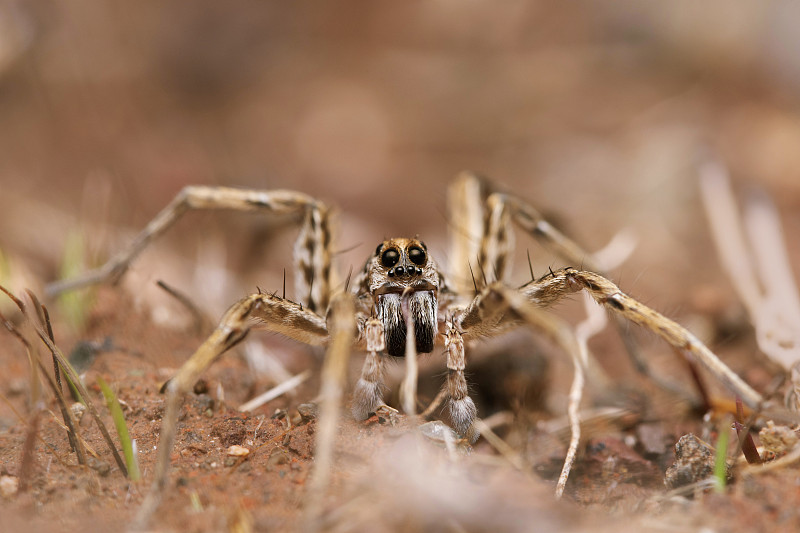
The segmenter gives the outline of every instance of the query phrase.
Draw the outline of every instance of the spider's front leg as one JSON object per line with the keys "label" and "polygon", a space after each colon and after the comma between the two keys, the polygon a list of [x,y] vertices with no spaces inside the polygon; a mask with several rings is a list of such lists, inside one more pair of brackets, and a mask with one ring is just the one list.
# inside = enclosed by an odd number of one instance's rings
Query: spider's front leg
{"label": "spider's front leg", "polygon": [[566,349],[571,350],[572,338],[556,323],[549,324],[531,315],[529,307],[546,308],[569,295],[584,289],[599,304],[618,315],[653,332],[677,350],[694,358],[751,408],[758,409],[765,399],[726,365],[688,330],[622,292],[616,285],[599,274],[565,267],[539,280],[532,281],[514,292],[499,283],[491,284],[480,292],[468,306],[458,311],[447,321],[448,371],[447,391],[450,398],[449,409],[456,431],[473,439],[478,437],[472,425],[476,415],[472,401],[468,398],[464,373],[464,340],[497,334],[524,323],[547,333]]}
{"label": "spider's front leg", "polygon": [[359,379],[356,384],[353,393],[352,414],[356,420],[365,420],[372,413],[385,404],[383,397],[385,387],[384,382],[384,358],[381,354],[385,348],[385,336],[383,327],[380,321],[374,318],[360,320],[366,346],[367,353]]}
{"label": "spider's front leg", "polygon": [[300,215],[304,218],[295,244],[294,257],[296,276],[296,297],[315,312],[326,312],[334,277],[331,265],[331,233],[328,208],[321,202],[303,193],[289,190],[264,191],[211,186],[187,186],[138,234],[132,243],[107,261],[107,263],[76,278],[50,283],[46,288],[47,295],[53,297],[63,292],[109,281],[116,283],[136,258],[151,242],[164,233],[190,210],[221,210],[292,215]]}
{"label": "spider's front leg", "polygon": [[508,330],[524,321],[534,328],[543,332],[569,352],[574,352],[574,338],[568,328],[555,317],[542,316],[530,313],[524,316],[519,313],[508,313],[509,308],[519,307],[519,302],[508,295],[513,291],[500,282],[495,282],[482,289],[466,307],[453,309],[445,324],[445,337],[447,377],[443,392],[447,400],[447,409],[455,430],[471,442],[475,442],[480,435],[474,424],[477,414],[477,409],[468,392],[468,387],[465,375],[466,360],[465,353],[465,340],[494,336]]}
{"label": "spider's front leg", "polygon": [[466,365],[464,342],[461,331],[455,319],[451,318],[446,323],[445,337],[447,376],[445,387],[447,399],[447,407],[451,421],[457,433],[464,436],[470,443],[474,443],[479,437],[479,433],[473,424],[477,416],[477,409],[468,392],[468,388],[464,372]]}
{"label": "spider's front leg", "polygon": [[250,329],[263,329],[276,332],[308,345],[322,345],[328,341],[328,331],[325,318],[296,303],[275,295],[258,293],[242,299],[228,309],[215,330],[183,365],[166,385],[167,400],[165,413],[162,420],[157,459],[151,491],[144,502],[137,518],[139,525],[144,525],[159,505],[168,477],[170,457],[177,428],[177,420],[183,395],[189,391],[205,369],[218,357],[244,339]]}

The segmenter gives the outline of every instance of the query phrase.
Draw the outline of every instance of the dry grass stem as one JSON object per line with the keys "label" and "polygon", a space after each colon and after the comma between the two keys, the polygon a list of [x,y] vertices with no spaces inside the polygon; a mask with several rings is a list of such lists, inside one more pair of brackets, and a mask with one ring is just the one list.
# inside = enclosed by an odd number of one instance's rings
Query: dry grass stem
{"label": "dry grass stem", "polygon": [[356,327],[354,305],[349,295],[341,293],[331,301],[330,339],[322,372],[322,379],[320,411],[316,432],[315,464],[308,487],[308,494],[305,507],[306,527],[311,530],[318,530],[324,495],[329,486],[337,426],[339,419],[348,363],[351,353]]}
{"label": "dry grass stem", "polygon": [[163,290],[181,304],[189,312],[192,317],[192,330],[195,334],[206,333],[214,329],[214,325],[212,321],[189,296],[161,280],[157,280],[157,286]]}
{"label": "dry grass stem", "polygon": [[486,424],[480,419],[476,419],[474,423],[476,427],[491,446],[495,448],[508,463],[521,472],[527,473],[530,469],[530,465],[508,444],[500,437]]}
{"label": "dry grass stem", "polygon": [[441,389],[433,400],[428,406],[420,415],[421,418],[425,419],[433,414],[436,409],[439,408],[448,395],[446,389]]}
{"label": "dry grass stem", "polygon": [[569,446],[556,488],[556,498],[562,497],[571,468],[574,463],[580,441],[581,429],[581,423],[579,411],[585,379],[585,373],[588,363],[588,338],[603,330],[607,323],[607,317],[602,308],[594,302],[592,298],[587,293],[583,293],[584,306],[588,317],[575,327],[575,338],[578,350],[570,353],[573,360],[574,376],[569,395],[568,414],[571,430],[571,436]]}
{"label": "dry grass stem", "polygon": [[[65,458],[61,456],[51,443],[44,440],[38,433],[37,437],[40,443],[44,445],[53,455],[62,466],[67,466]],[[22,415],[14,406],[5,395],[0,392],[0,397],[13,413],[19,422],[23,425],[27,424],[27,420]],[[55,420],[60,423],[53,413],[51,412]]]}
{"label": "dry grass stem", "polygon": [[286,380],[258,396],[239,406],[238,411],[251,411],[272,400],[292,390],[307,380],[312,374],[312,370],[306,370]]}
{"label": "dry grass stem", "polygon": [[[76,387],[92,417],[97,423],[102,435],[108,446],[122,475],[127,477],[127,468],[116,447],[106,427],[93,404],[89,394],[82,381],[61,351],[55,344],[48,333],[44,330],[42,325],[31,319],[28,308],[18,299],[0,285],[0,290],[6,293],[18,306],[41,340],[48,348],[62,370],[66,373],[68,378]],[[62,393],[54,383],[52,387],[57,397]],[[72,423],[71,415],[66,408],[66,420],[70,420],[67,425]],[[42,315],[43,311],[37,310],[37,315]],[[44,372],[49,381],[50,376]],[[62,400],[63,405],[66,406],[66,402]]]}
{"label": "dry grass stem", "polygon": [[800,359],[800,298],[789,264],[779,219],[775,207],[765,195],[749,199],[742,221],[726,168],[717,162],[709,162],[700,169],[700,189],[716,246],[723,266],[747,310],[756,330],[759,348],[773,360],[789,371]]}
{"label": "dry grass stem", "polygon": [[[64,425],[71,448],[75,451],[79,464],[86,464],[85,451],[80,437],[76,429],[77,426],[68,407],[60,386],[56,383],[39,358],[34,355],[33,347],[24,335],[20,332],[16,326],[0,314],[0,319],[6,327],[25,347],[32,370],[32,379],[37,378],[35,390],[39,390],[38,376],[44,376],[46,382],[57,399],[64,421]],[[0,285],[0,289],[5,293],[20,307],[23,303],[15,297],[8,291]],[[38,400],[33,404],[38,406],[41,402]],[[38,398],[42,394],[37,394]]]}
{"label": "dry grass stem", "polygon": [[[400,389],[401,400],[404,412],[410,416],[416,415],[417,382],[418,378],[418,363],[415,342],[409,341],[405,343],[405,353],[406,373]],[[406,339],[415,339],[416,335],[415,330],[414,321],[408,306],[408,299],[403,299],[406,318],[406,322],[407,328]]]}

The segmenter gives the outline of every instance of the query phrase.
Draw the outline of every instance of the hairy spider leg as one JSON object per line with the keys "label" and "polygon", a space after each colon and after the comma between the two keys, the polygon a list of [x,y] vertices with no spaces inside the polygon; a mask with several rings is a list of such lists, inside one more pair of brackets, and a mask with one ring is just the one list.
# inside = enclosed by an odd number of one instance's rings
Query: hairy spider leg
{"label": "hairy spider leg", "polygon": [[144,525],[159,505],[168,477],[171,452],[177,428],[177,421],[182,398],[193,386],[202,373],[222,354],[243,340],[251,329],[263,329],[273,331],[309,345],[324,345],[328,340],[328,331],[325,319],[308,308],[304,308],[299,304],[271,294],[256,293],[241,299],[228,309],[215,330],[180,368],[166,386],[166,407],[162,422],[152,488],[139,512],[139,523]]}
{"label": "hairy spider leg", "polygon": [[352,414],[356,420],[365,420],[369,415],[385,404],[383,396],[385,390],[384,379],[385,357],[381,354],[385,348],[385,339],[383,327],[380,321],[375,318],[365,319],[364,328],[367,354],[364,361],[361,373],[353,392]]}
{"label": "hairy spider leg", "polygon": [[[479,263],[491,267],[493,272],[502,272],[509,262],[503,251],[511,250],[512,246],[503,247],[492,242],[513,239],[504,236],[511,233],[511,227],[503,227],[500,223],[506,221],[509,213],[512,220],[520,228],[533,237],[547,249],[574,267],[580,265],[583,270],[595,272],[608,279],[608,275],[603,267],[595,261],[594,256],[551,224],[526,200],[516,195],[500,191],[492,181],[474,173],[465,171],[458,176],[453,187],[470,192],[458,194],[462,197],[483,199],[484,233],[480,234]],[[664,389],[670,391],[695,403],[694,398],[682,387],[653,372],[641,353],[633,335],[628,329],[626,321],[620,316],[614,315],[614,322],[634,368]],[[503,281],[505,278],[499,276],[498,280]]]}
{"label": "hairy spider leg", "polygon": [[[736,374],[688,330],[622,292],[615,284],[596,273],[569,268],[555,270],[550,276],[530,282],[516,291],[535,307],[546,308],[572,293],[584,290],[598,303],[615,314],[656,334],[675,349],[692,357],[708,370],[732,392],[742,398],[743,402],[754,409],[762,404],[764,398]],[[472,425],[476,414],[465,388],[466,382],[463,377],[465,340],[496,335],[522,323],[518,305],[509,310],[509,299],[502,284],[496,283],[484,288],[469,305],[448,318],[446,336],[448,363],[448,389],[451,415],[456,431],[476,439],[476,431]],[[564,341],[565,331],[558,325],[561,346],[568,347],[573,341]],[[527,320],[528,325],[537,326],[532,320]],[[547,333],[547,329],[537,328]]]}
{"label": "hairy spider leg", "polygon": [[46,288],[46,294],[51,297],[66,291],[106,282],[117,282],[140,253],[154,240],[165,232],[187,212],[193,210],[226,210],[244,212],[259,212],[303,216],[303,222],[295,245],[296,291],[297,297],[313,310],[322,313],[326,311],[334,279],[331,264],[331,233],[328,208],[321,202],[303,193],[287,190],[264,191],[211,186],[187,186],[137,235],[131,244],[116,254],[103,265],[78,277],[49,284]]}

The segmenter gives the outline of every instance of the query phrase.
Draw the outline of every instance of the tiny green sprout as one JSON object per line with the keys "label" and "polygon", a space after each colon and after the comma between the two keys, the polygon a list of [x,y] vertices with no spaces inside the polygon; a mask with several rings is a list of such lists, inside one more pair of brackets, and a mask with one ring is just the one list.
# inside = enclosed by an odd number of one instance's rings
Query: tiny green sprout
{"label": "tiny green sprout", "polygon": [[141,478],[139,469],[138,462],[134,449],[134,445],[131,441],[122,409],[112,389],[101,376],[97,376],[97,381],[106,401],[107,406],[114,422],[119,437],[128,471],[129,479],[133,481],[137,481]]}
{"label": "tiny green sprout", "polygon": [[720,493],[724,493],[726,487],[727,477],[727,454],[729,435],[727,424],[723,424],[719,432],[719,436],[717,441],[715,463],[714,471],[715,487],[716,492]]}

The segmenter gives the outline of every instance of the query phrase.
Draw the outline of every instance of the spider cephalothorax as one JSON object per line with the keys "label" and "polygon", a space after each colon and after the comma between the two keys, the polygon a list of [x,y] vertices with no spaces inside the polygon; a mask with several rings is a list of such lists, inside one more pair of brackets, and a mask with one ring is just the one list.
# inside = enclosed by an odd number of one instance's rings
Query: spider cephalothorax
{"label": "spider cephalothorax", "polygon": [[386,352],[390,355],[400,357],[405,355],[408,320],[412,320],[417,352],[430,353],[433,349],[438,328],[437,320],[438,308],[437,300],[440,283],[439,269],[427,250],[425,244],[417,239],[393,238],[379,244],[374,255],[367,260],[364,270],[361,291],[371,297],[375,317],[382,323],[385,337]]}

